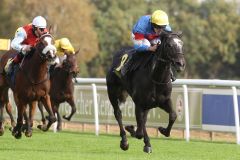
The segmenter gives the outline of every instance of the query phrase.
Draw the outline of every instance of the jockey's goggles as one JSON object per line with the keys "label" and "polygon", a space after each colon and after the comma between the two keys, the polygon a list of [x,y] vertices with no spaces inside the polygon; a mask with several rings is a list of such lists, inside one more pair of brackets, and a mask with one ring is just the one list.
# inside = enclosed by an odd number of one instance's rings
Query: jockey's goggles
{"label": "jockey's goggles", "polygon": [[163,29],[166,28],[166,25],[159,25],[152,23],[153,28],[159,29]]}

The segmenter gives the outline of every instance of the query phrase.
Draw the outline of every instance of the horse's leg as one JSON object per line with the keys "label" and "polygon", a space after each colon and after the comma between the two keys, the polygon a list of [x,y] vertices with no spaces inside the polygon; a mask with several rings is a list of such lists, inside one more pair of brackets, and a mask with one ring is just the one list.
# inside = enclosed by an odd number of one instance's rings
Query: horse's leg
{"label": "horse's leg", "polygon": [[177,117],[176,113],[173,109],[172,107],[172,103],[171,99],[170,99],[166,101],[165,105],[162,105],[166,107],[162,108],[169,114],[169,122],[167,128],[160,127],[157,129],[161,132],[160,133],[167,137],[171,136],[170,135],[171,129]]}
{"label": "horse's leg", "polygon": [[62,120],[61,116],[59,112],[59,105],[61,104],[57,103],[59,104],[55,104],[54,107],[54,111],[56,112],[57,116],[57,131],[61,131],[62,129]]}
{"label": "horse's leg", "polygon": [[115,119],[117,120],[120,130],[120,135],[122,139],[120,142],[120,148],[125,151],[126,150],[128,150],[129,146],[125,131],[122,123],[122,115],[121,111],[119,107],[118,97],[117,90],[118,90],[120,89],[115,86],[117,85],[110,83],[112,84],[107,83],[108,89],[108,93],[109,99],[113,107],[114,111]]}
{"label": "horse's leg", "polygon": [[14,127],[16,126],[16,124],[13,117],[12,112],[12,104],[11,106],[10,102],[9,102],[5,104],[5,107],[6,111],[10,118],[11,122],[11,126]]}
{"label": "horse's leg", "polygon": [[42,124],[45,125],[46,125],[46,119],[44,115],[43,109],[43,105],[42,102],[38,101],[38,107],[41,114],[42,119],[40,120],[42,120]]}
{"label": "horse's leg", "polygon": [[45,108],[49,115],[48,118],[48,122],[47,126],[45,125],[44,124],[41,128],[41,130],[46,131],[47,131],[54,122],[56,122],[56,118],[53,113],[53,111],[51,105],[50,97],[51,96],[47,95],[45,97],[41,99],[41,101],[43,104]]}
{"label": "horse's leg", "polygon": [[147,117],[149,110],[145,110],[144,112],[143,121],[144,125],[143,129],[144,137],[144,141],[145,145],[143,151],[147,153],[151,153],[152,151],[149,137],[148,136],[146,128]]}
{"label": "horse's leg", "polygon": [[3,102],[0,102],[0,135],[1,137],[4,133],[4,129],[3,125],[4,121],[3,113],[4,107]]}
{"label": "horse's leg", "polygon": [[71,112],[69,116],[68,117],[65,115],[62,117],[65,119],[69,121],[70,121],[72,116],[73,116],[76,111],[76,108],[75,103],[73,97],[72,97],[66,101],[68,102],[68,103],[71,107]]}
{"label": "horse's leg", "polygon": [[144,116],[144,112],[140,106],[138,105],[136,105],[135,109],[135,113],[137,124],[136,134],[135,137],[139,139],[143,138],[144,136],[143,132],[144,124],[144,118],[143,120]]}
{"label": "horse's leg", "polygon": [[25,132],[25,136],[27,137],[31,137],[32,135],[32,133],[33,121],[36,108],[36,105],[37,101],[35,101],[29,104],[29,117],[27,123],[26,121],[27,127],[27,128]]}
{"label": "horse's leg", "polygon": [[26,110],[26,105],[22,104],[17,103],[19,104],[17,104],[18,115],[17,119],[17,123],[12,132],[12,134],[16,139],[20,139],[22,135],[21,133],[23,124],[23,117],[24,113]]}
{"label": "horse's leg", "polygon": [[23,115],[23,116],[25,123],[23,123],[22,130],[22,132],[26,132],[26,131],[28,127],[29,118],[27,114],[27,113],[26,109]]}

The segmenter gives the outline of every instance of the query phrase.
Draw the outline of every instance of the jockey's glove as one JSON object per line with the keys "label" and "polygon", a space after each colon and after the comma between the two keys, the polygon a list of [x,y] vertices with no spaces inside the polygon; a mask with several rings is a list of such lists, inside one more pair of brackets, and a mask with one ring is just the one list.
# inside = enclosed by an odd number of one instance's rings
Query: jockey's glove
{"label": "jockey's glove", "polygon": [[21,50],[21,51],[25,56],[27,52],[31,51],[31,47],[32,49],[31,45],[23,45],[22,49]]}

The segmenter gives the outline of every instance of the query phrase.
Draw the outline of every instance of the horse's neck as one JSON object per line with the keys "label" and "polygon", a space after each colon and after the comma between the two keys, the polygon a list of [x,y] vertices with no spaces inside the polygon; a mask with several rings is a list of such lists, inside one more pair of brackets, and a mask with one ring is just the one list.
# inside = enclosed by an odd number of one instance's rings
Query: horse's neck
{"label": "horse's neck", "polygon": [[47,66],[47,62],[42,60],[41,59],[37,54],[39,53],[33,53],[32,57],[30,59],[26,59],[23,66],[23,69],[27,71],[27,73],[33,80],[37,81],[43,79],[47,76],[48,72]]}
{"label": "horse's neck", "polygon": [[67,72],[61,68],[59,68],[59,70],[54,71],[58,73],[52,74],[55,75],[54,78],[55,81],[60,81],[64,84],[70,82],[68,81],[72,81],[72,75]]}
{"label": "horse's neck", "polygon": [[171,63],[161,62],[163,61],[158,61],[155,65],[154,69],[153,67],[152,76],[151,74],[153,81],[155,81],[157,83],[169,83],[171,79],[170,64]]}

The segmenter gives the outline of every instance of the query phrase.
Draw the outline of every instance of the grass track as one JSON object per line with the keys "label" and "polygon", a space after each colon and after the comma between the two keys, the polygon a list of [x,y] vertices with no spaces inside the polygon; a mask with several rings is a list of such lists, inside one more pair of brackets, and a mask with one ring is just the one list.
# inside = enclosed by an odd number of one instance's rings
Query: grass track
{"label": "grass track", "polygon": [[120,137],[116,135],[101,135],[98,137],[91,133],[65,132],[58,133],[48,132],[44,133],[39,131],[34,131],[33,137],[27,138],[23,135],[22,139],[18,140],[11,136],[10,132],[6,130],[4,135],[0,139],[0,159],[3,160],[72,160],[240,160],[240,146],[232,143],[209,142],[203,141],[190,141],[188,144],[186,141],[177,139],[151,138],[151,142],[153,150],[153,153],[147,154],[142,151],[144,143],[140,140],[128,137],[130,146],[128,151],[122,151],[119,146]]}

